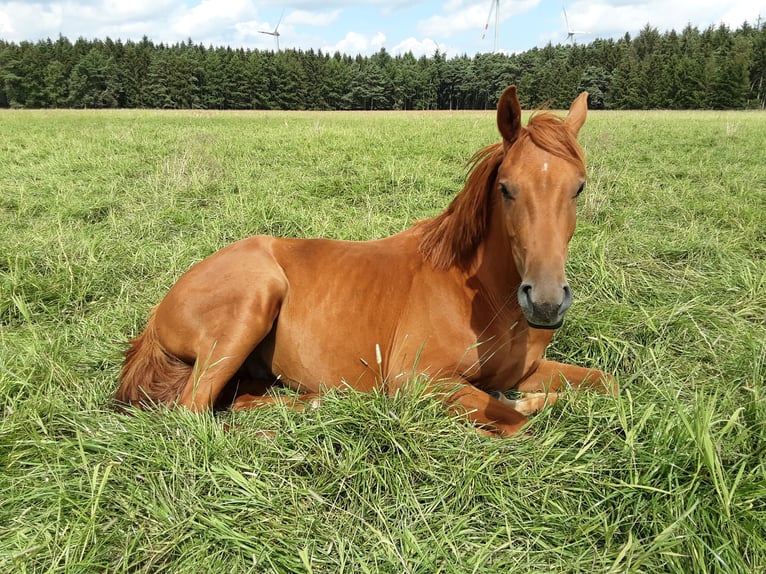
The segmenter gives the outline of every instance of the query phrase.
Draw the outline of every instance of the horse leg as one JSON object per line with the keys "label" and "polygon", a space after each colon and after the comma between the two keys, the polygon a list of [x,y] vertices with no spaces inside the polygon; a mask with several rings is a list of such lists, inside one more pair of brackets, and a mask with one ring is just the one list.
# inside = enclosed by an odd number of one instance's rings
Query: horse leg
{"label": "horse leg", "polygon": [[541,360],[535,369],[531,372],[518,384],[514,388],[519,391],[525,392],[530,391],[547,392],[556,391],[564,385],[576,388],[582,387],[592,389],[607,394],[616,395],[618,389],[616,380],[610,375],[596,369],[592,369],[546,360]]}
{"label": "horse leg", "polygon": [[491,435],[511,436],[519,433],[528,421],[527,417],[514,408],[483,391],[464,381],[454,382],[445,382],[439,381],[433,385],[437,395],[441,396],[448,407],[450,413],[464,415],[481,430]]}
{"label": "horse leg", "polygon": [[232,380],[228,382],[216,399],[215,406],[216,410],[226,410],[232,408],[237,400],[241,397],[257,397],[266,394],[275,384],[275,380],[257,380],[250,377],[244,364]]}
{"label": "horse leg", "polygon": [[522,398],[513,400],[503,396],[499,399],[509,406],[527,415],[539,412],[543,408],[556,402],[559,395],[557,391],[566,385],[575,388],[583,388],[592,389],[605,394],[616,395],[618,390],[617,381],[611,376],[599,370],[586,368],[552,361],[542,360],[536,369],[529,374],[515,389],[526,394]]}
{"label": "horse leg", "polygon": [[207,410],[215,405],[218,397],[260,340],[249,336],[239,339],[215,339],[207,347],[207,351],[198,354],[191,373],[178,399],[178,404],[197,412]]}
{"label": "horse leg", "polygon": [[270,389],[282,387],[280,377],[275,377],[257,364],[248,360],[240,367],[239,371],[218,396],[215,405],[216,409],[247,410],[277,404],[283,404],[301,412],[308,403],[313,408],[318,407],[321,401],[318,393],[305,393],[298,395],[268,395]]}
{"label": "horse leg", "polygon": [[266,289],[257,297],[233,301],[225,313],[218,309],[218,313],[225,316],[225,320],[205,325],[205,342],[198,345],[197,358],[188,381],[180,395],[178,403],[195,411],[207,410],[215,405],[218,398],[229,382],[240,370],[251,354],[272,329],[281,305],[282,295],[278,290]]}
{"label": "horse leg", "polygon": [[278,404],[285,405],[297,411],[302,411],[309,407],[313,409],[321,405],[321,399],[319,393],[307,393],[296,396],[268,396],[255,394],[243,393],[237,395],[231,404],[231,410],[248,410],[265,406]]}
{"label": "horse leg", "polygon": [[510,399],[502,393],[498,391],[493,391],[492,396],[496,399],[521,413],[527,416],[540,412],[546,406],[555,403],[558,399],[558,392],[525,392],[521,398],[514,399]]}

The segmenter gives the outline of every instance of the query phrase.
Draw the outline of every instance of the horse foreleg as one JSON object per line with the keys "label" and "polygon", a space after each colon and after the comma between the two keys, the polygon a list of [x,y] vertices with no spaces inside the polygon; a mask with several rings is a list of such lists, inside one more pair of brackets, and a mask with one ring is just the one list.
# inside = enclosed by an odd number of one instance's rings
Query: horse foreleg
{"label": "horse foreleg", "polygon": [[575,388],[582,387],[613,395],[617,394],[617,383],[614,377],[599,370],[586,368],[552,361],[541,360],[536,368],[530,373],[518,384],[513,388],[522,392],[554,392],[563,387],[569,386]]}
{"label": "horse foreleg", "polygon": [[527,416],[540,412],[546,406],[551,405],[557,401],[559,396],[558,392],[525,392],[522,397],[514,399],[509,398],[499,391],[495,391],[491,393],[493,397],[517,411]]}
{"label": "horse foreleg", "polygon": [[566,387],[591,389],[606,394],[617,395],[618,385],[614,377],[599,370],[586,368],[550,361],[542,360],[534,371],[529,374],[525,379],[514,388],[519,391],[525,393],[523,397],[515,400],[509,399],[502,395],[499,399],[509,406],[527,415],[539,412],[543,408],[556,402],[559,396],[558,390]]}
{"label": "horse foreleg", "polygon": [[528,421],[527,417],[507,404],[466,382],[439,382],[434,385],[437,394],[442,397],[451,413],[464,415],[482,431],[490,431],[486,434],[509,436],[519,434]]}

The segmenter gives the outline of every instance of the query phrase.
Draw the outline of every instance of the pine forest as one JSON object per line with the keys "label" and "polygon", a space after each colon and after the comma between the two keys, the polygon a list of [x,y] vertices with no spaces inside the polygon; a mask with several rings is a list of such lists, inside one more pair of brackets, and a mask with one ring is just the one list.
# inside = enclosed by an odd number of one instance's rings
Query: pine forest
{"label": "pine forest", "polygon": [[702,30],[688,25],[683,31],[660,32],[647,24],[634,38],[627,34],[618,40],[598,39],[586,44],[572,43],[546,46],[511,55],[486,53],[448,58],[441,52],[419,58],[410,53],[392,56],[384,48],[370,56],[288,49],[278,52],[199,45],[190,40],[172,45],[158,44],[145,37],[140,41],[66,39],[16,43],[0,40],[0,107],[23,108],[273,109],[288,110],[448,110],[493,108],[504,86],[517,83],[524,108],[565,107],[579,91],[588,90],[591,109],[763,109],[766,105],[766,23],[755,26],[745,23],[734,31],[723,25]]}

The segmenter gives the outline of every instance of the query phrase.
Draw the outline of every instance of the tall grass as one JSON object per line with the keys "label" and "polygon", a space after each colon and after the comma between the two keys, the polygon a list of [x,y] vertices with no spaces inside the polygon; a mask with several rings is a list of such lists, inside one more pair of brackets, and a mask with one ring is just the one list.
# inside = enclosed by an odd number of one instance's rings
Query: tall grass
{"label": "tall grass", "polygon": [[149,310],[188,266],[236,238],[257,233],[361,239],[387,236],[443,209],[461,185],[466,161],[477,148],[497,140],[492,113],[396,114],[0,111],[0,571],[29,572],[241,572],[756,572],[766,570],[766,172],[761,145],[766,117],[755,113],[591,113],[581,138],[588,152],[590,183],[581,198],[579,227],[572,244],[568,271],[576,302],[547,355],[615,373],[623,388],[618,398],[572,394],[534,418],[532,437],[503,440],[484,439],[421,390],[397,397],[332,392],[320,408],[299,414],[277,406],[252,412],[196,415],[178,409],[124,416],[110,408],[125,339],[139,332]]}

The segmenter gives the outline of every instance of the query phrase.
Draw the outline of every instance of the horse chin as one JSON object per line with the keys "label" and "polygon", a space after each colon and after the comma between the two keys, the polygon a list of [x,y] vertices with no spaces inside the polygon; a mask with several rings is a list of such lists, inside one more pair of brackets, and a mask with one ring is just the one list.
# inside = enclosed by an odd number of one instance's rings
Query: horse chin
{"label": "horse chin", "polygon": [[564,319],[562,317],[557,323],[549,324],[539,324],[534,322],[527,319],[527,322],[530,327],[537,329],[555,330],[561,327],[564,323]]}

